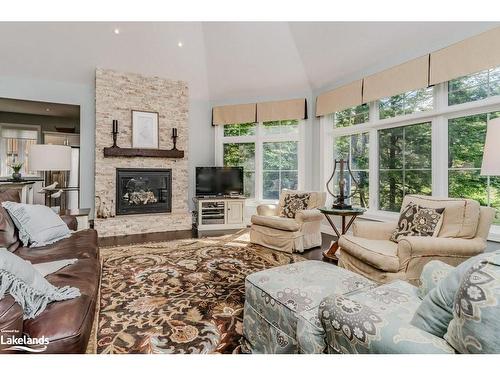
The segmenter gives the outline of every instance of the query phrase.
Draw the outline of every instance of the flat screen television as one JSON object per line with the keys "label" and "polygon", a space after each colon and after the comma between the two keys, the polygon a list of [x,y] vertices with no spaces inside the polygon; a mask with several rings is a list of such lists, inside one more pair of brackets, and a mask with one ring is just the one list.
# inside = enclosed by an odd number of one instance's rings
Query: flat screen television
{"label": "flat screen television", "polygon": [[243,176],[243,167],[196,167],[196,196],[219,196],[240,195],[244,195]]}

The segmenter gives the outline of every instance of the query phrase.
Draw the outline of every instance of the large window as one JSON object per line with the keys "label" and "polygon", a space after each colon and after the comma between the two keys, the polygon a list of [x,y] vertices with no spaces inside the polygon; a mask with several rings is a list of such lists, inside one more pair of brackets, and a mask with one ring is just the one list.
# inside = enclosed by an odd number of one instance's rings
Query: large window
{"label": "large window", "polygon": [[29,167],[29,153],[30,145],[37,143],[38,137],[38,131],[21,128],[2,127],[1,129],[0,150],[2,163],[1,164],[1,176],[3,177],[12,175],[13,171],[10,165],[13,163],[23,163],[22,167],[20,171],[22,175],[36,175],[36,172],[31,171]]}
{"label": "large window", "polygon": [[255,143],[228,143],[224,145],[224,161],[223,159],[224,166],[239,167],[243,167],[244,171],[244,193],[246,197],[255,197]]}
{"label": "large window", "polygon": [[[448,166],[448,170],[449,197],[467,197],[479,201],[482,205],[489,206],[500,209],[500,177],[481,176],[480,172],[488,118],[498,117],[500,112],[494,113],[487,113],[450,119],[448,127],[448,147],[449,151]],[[497,214],[495,223],[500,224],[500,215]]]}
{"label": "large window", "polygon": [[279,194],[282,189],[297,189],[298,183],[298,142],[294,141],[287,141],[283,142],[264,142],[263,147],[263,199],[279,199]]}
{"label": "large window", "polygon": [[[334,141],[334,159],[342,159],[349,161],[351,170],[358,184],[358,188],[359,193],[354,195],[352,200],[352,204],[364,207],[368,207],[369,203],[369,165],[368,161],[369,155],[369,133],[362,133],[345,136],[336,137]],[[346,174],[347,189],[350,194],[354,192],[352,177]],[[334,185],[338,187],[338,180],[339,176],[338,171],[334,177]]]}
{"label": "large window", "polygon": [[453,105],[481,100],[493,96],[500,95],[500,67],[487,70],[456,79],[453,80],[448,83],[448,101],[449,105]]}
{"label": "large window", "polygon": [[379,113],[380,119],[384,119],[404,115],[411,114],[417,112],[427,111],[433,108],[433,88],[424,88],[426,89],[415,90],[404,93],[387,98],[381,99],[379,102]]}
{"label": "large window", "polygon": [[301,121],[295,120],[285,120],[283,121],[274,121],[255,124],[242,124],[224,125],[221,137],[221,157],[223,166],[242,166],[244,170],[244,178],[245,196],[259,200],[277,200],[281,191],[285,189],[298,189],[300,185],[300,139]]}
{"label": "large window", "polygon": [[342,127],[346,127],[350,126],[364,123],[368,122],[369,118],[369,107],[366,103],[358,106],[352,107],[335,113],[334,118],[334,124],[336,128]]}
{"label": "large window", "polygon": [[256,128],[256,124],[252,123],[244,123],[242,124],[235,124],[225,125],[224,128],[224,135],[225,137],[248,136],[255,135]]}
{"label": "large window", "polygon": [[[421,194],[470,198],[497,209],[495,224],[499,225],[494,231],[500,236],[500,176],[481,176],[482,158],[488,120],[500,116],[500,66],[423,89],[408,92],[368,103],[360,107],[349,108],[322,119],[325,167],[323,171],[324,183],[330,176],[334,158],[343,158],[351,161],[351,165],[362,185],[361,192],[369,203],[367,216],[394,220],[406,194]],[[361,206],[359,194],[352,203]],[[330,152],[332,147],[335,151],[333,159]]]}
{"label": "large window", "polygon": [[408,126],[379,130],[379,209],[399,212],[403,198],[407,194],[412,194],[416,193],[430,195],[432,186],[431,151],[431,123],[422,123]]}
{"label": "large window", "polygon": [[262,129],[264,135],[281,134],[298,134],[299,128],[299,120],[285,120],[283,121],[278,121],[264,122]]}

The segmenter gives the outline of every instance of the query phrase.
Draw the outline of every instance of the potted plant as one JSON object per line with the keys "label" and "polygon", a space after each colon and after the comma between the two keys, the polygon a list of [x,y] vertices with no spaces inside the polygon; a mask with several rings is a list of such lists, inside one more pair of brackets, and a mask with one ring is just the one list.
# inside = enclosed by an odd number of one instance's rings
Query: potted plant
{"label": "potted plant", "polygon": [[12,174],[12,178],[15,180],[21,180],[21,175],[20,171],[23,165],[23,163],[21,162],[14,162],[9,165],[13,170],[15,172]]}

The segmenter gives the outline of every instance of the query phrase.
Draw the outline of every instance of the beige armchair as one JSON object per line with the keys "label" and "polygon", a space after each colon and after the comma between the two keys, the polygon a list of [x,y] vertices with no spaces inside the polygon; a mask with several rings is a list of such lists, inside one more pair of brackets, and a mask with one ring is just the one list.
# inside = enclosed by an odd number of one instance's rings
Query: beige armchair
{"label": "beige armchair", "polygon": [[432,260],[440,260],[450,265],[455,266],[468,258],[483,252],[486,247],[486,240],[496,212],[493,208],[482,207],[475,200],[465,199],[441,198],[413,195],[407,195],[403,201],[402,208],[412,202],[425,207],[437,208],[444,207],[443,219],[440,231],[436,237],[415,237],[410,236],[402,237],[397,243],[390,241],[391,234],[397,228],[397,223],[359,221],[353,224],[353,235],[343,235],[339,241],[339,266],[355,272],[380,283],[385,283],[397,279],[405,280],[413,284],[417,283],[424,265]]}
{"label": "beige armchair", "polygon": [[250,242],[277,250],[291,253],[295,251],[302,252],[306,249],[320,246],[322,242],[320,229],[323,215],[316,209],[325,205],[326,193],[320,192],[308,192],[310,196],[307,210],[299,211],[294,218],[281,217],[280,212],[283,205],[286,194],[295,193],[306,193],[302,192],[289,190],[284,190],[280,196],[279,205],[264,204],[257,207],[257,215],[251,216]]}

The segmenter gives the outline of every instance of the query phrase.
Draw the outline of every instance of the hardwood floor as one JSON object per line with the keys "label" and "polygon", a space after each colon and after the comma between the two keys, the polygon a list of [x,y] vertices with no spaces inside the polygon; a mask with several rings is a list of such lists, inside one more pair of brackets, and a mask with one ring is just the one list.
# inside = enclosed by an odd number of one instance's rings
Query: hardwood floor
{"label": "hardwood floor", "polygon": [[[122,246],[132,244],[152,242],[168,241],[180,239],[215,237],[237,232],[239,230],[209,231],[199,232],[195,230],[186,230],[182,231],[178,231],[151,233],[136,234],[102,238],[99,239],[99,246]],[[331,243],[336,237],[328,234],[322,233],[322,246],[308,250],[307,250],[301,255],[310,260],[322,260],[323,258],[322,254],[324,250],[328,249]],[[500,244],[497,242],[488,241],[485,252],[491,252],[500,249]]]}
{"label": "hardwood floor", "polygon": [[[221,236],[237,232],[239,230],[211,231],[207,231],[199,232],[195,230],[186,230],[182,231],[161,232],[153,233],[146,233],[111,237],[99,238],[99,245],[104,247],[111,246],[123,246],[133,244],[152,242],[170,241],[180,239],[214,237]],[[323,257],[322,252],[330,247],[331,242],[336,237],[322,233],[322,246],[305,251],[302,255],[306,258],[312,260],[322,260]]]}
{"label": "hardwood floor", "polygon": [[153,242],[170,241],[174,240],[181,239],[197,238],[196,231],[190,230],[185,230],[181,231],[158,232],[154,233],[145,233],[128,235],[99,238],[99,246],[123,246],[133,244]]}

